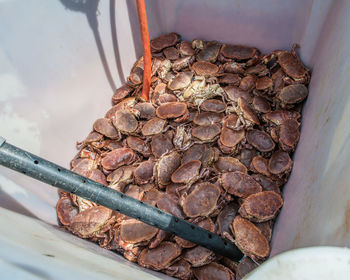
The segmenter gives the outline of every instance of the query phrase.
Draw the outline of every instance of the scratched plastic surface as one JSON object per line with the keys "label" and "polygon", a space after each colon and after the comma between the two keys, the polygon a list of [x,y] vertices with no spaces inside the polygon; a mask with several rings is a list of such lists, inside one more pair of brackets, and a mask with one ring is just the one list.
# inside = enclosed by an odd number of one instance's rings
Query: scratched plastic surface
{"label": "scratched plastic surface", "polygon": [[[176,31],[186,39],[198,38],[258,46],[264,53],[276,49],[289,49],[294,42],[301,45],[300,53],[302,60],[313,70],[309,96],[304,108],[302,134],[294,159],[294,170],[284,190],[285,204],[276,224],[272,244],[272,256],[290,249],[318,245],[350,246],[350,191],[348,184],[350,177],[350,146],[345,144],[350,140],[350,109],[349,80],[350,60],[348,53],[350,46],[350,36],[346,31],[350,23],[350,1],[312,0],[277,1],[273,0],[172,1],[148,0],[147,5],[151,38],[163,33]],[[54,1],[36,0],[23,1],[8,0],[0,3],[0,134],[12,143],[66,167],[75,152],[75,141],[83,139],[91,129],[91,124],[108,109],[113,91],[123,83],[137,57],[141,55],[141,49],[135,1],[110,0],[106,1],[58,0]],[[1,209],[0,228],[7,228],[6,232],[0,231],[0,242],[3,247],[0,266],[8,271],[17,270],[37,278],[40,273],[47,273],[54,280],[60,268],[48,261],[43,265],[43,254],[58,256],[64,250],[85,260],[77,266],[77,272],[89,269],[94,277],[100,273],[109,273],[122,279],[166,279],[164,275],[143,270],[132,264],[127,264],[117,255],[108,253],[87,242],[79,241],[80,251],[74,254],[77,239],[58,230],[54,206],[57,200],[56,190],[0,167],[0,206],[13,212],[2,213],[6,210]],[[46,242],[39,246],[31,246],[34,238],[48,239],[41,234],[38,220],[26,220],[28,235],[21,231],[20,222],[26,218],[19,215],[32,216],[42,220],[41,225],[60,241],[59,246],[49,246]],[[91,252],[116,261],[113,266],[94,267],[95,259],[90,257]],[[9,244],[21,244],[16,247],[16,259],[9,258],[9,253],[14,254]],[[61,259],[71,269],[75,264],[71,259]],[[127,275],[124,269],[132,269],[133,274]],[[89,279],[83,273],[76,279]]]}

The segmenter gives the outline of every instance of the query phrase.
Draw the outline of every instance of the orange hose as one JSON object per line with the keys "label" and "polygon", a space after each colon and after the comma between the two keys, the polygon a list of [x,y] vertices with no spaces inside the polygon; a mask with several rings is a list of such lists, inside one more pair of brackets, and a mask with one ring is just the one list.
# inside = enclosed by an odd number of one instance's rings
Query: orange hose
{"label": "orange hose", "polygon": [[149,34],[148,27],[147,17],[145,4],[144,0],[137,0],[137,6],[140,25],[141,37],[142,37],[143,51],[144,68],[143,77],[143,84],[142,93],[141,97],[147,101],[149,100],[149,93],[151,81],[151,54]]}

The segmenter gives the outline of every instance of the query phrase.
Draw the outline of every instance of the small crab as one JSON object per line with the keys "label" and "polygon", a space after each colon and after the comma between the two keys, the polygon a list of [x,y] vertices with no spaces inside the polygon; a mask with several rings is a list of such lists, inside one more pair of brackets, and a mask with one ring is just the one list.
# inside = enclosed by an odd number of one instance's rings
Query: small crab
{"label": "small crab", "polygon": [[213,112],[202,112],[196,114],[193,120],[193,123],[200,126],[209,125],[216,123],[220,123],[223,118],[223,114],[221,114]]}
{"label": "small crab", "polygon": [[200,140],[202,142],[200,143],[205,143],[214,141],[216,137],[220,134],[221,128],[220,130],[220,125],[219,125],[215,123],[213,124],[201,125],[196,127],[192,129],[192,136]]}
{"label": "small crab", "polygon": [[278,52],[278,62],[282,68],[285,73],[292,78],[297,82],[304,83],[308,83],[310,79],[310,72],[302,63],[298,57],[295,51],[295,49],[299,46],[295,45],[292,48],[292,52],[284,51],[282,51]]}
{"label": "small crab", "polygon": [[261,152],[268,152],[272,151],[275,147],[275,144],[270,135],[265,132],[261,130],[256,129],[252,129],[247,131],[246,140],[247,138],[248,143],[252,145],[254,147]]}
{"label": "small crab", "polygon": [[246,125],[246,126],[259,125],[260,123],[259,119],[256,114],[247,101],[243,98],[238,97],[240,98],[238,98],[237,114],[242,116]]}
{"label": "small crab", "polygon": [[282,174],[287,173],[291,170],[293,163],[288,153],[280,150],[274,152],[269,160],[268,166],[269,172],[275,175],[284,175]]}
{"label": "small crab", "polygon": [[224,189],[229,193],[234,195],[238,197],[244,198],[247,197],[252,194],[261,192],[262,188],[260,184],[255,181],[250,175],[243,173],[239,171],[237,171],[233,172],[223,173],[221,176],[220,181]]}
{"label": "small crab", "polygon": [[173,143],[175,147],[176,148],[181,151],[187,150],[192,144],[191,138],[192,138],[189,128],[184,125],[181,125],[177,126],[175,134],[173,138]]}
{"label": "small crab", "polygon": [[253,58],[257,53],[258,51],[257,49],[252,47],[240,45],[232,45],[224,44],[221,49],[221,55],[222,53],[225,57],[234,59],[239,60],[245,60]]}
{"label": "small crab", "polygon": [[265,91],[272,88],[273,87],[273,83],[272,79],[266,76],[259,78],[256,82],[255,88],[258,90]]}
{"label": "small crab", "polygon": [[219,70],[218,66],[217,66],[214,64],[207,61],[197,61],[199,62],[195,62],[192,66],[193,71],[199,76],[211,76],[217,74]]}
{"label": "small crab", "polygon": [[135,110],[139,112],[139,114],[138,114],[141,119],[150,119],[156,116],[155,113],[155,109],[153,105],[149,102],[138,102],[134,107]]}
{"label": "small crab", "polygon": [[134,153],[132,149],[128,148],[120,148],[118,149],[112,150],[111,152],[107,153],[105,157],[102,159],[101,164],[104,169],[109,170],[114,170],[121,166],[125,165],[129,165],[133,163],[137,158],[136,154]]}
{"label": "small crab", "polygon": [[236,86],[239,86],[241,79],[241,78],[238,74],[228,73],[218,74],[218,83],[220,84],[224,84]]}
{"label": "small crab", "polygon": [[300,113],[296,111],[286,110],[277,110],[264,114],[263,116],[263,120],[266,122],[270,121],[271,122],[275,124],[279,125],[283,124],[286,120],[291,119],[298,120],[300,117]]}
{"label": "small crab", "polygon": [[184,218],[185,217],[181,208],[175,200],[174,200],[172,196],[166,193],[163,193],[159,199],[157,201],[157,207],[162,210],[176,216],[180,218]]}
{"label": "small crab", "polygon": [[177,90],[181,90],[187,88],[190,84],[192,80],[193,74],[192,72],[180,72],[169,82],[168,87],[169,89],[174,91]]}
{"label": "small crab", "polygon": [[267,113],[271,111],[271,106],[269,102],[263,97],[259,96],[254,96],[252,104],[254,109],[255,110],[261,113]]}
{"label": "small crab", "polygon": [[134,91],[134,88],[133,88],[126,84],[124,84],[124,85],[117,89],[113,95],[112,100],[113,104],[115,104],[121,101],[122,100]]}
{"label": "small crab", "polygon": [[107,180],[109,183],[109,187],[119,191],[123,191],[126,186],[133,181],[133,173],[136,167],[132,166],[121,166],[115,170],[107,176]]}
{"label": "small crab", "polygon": [[220,156],[216,162],[214,164],[215,169],[219,172],[222,173],[237,171],[244,172],[242,173],[247,173],[247,169],[245,165],[240,162],[239,159],[233,157],[227,156]]}
{"label": "small crab", "polygon": [[176,60],[172,63],[172,70],[177,72],[187,68],[192,64],[195,58],[193,57],[195,56],[186,56],[181,58],[180,58]]}
{"label": "small crab", "polygon": [[155,117],[147,121],[143,126],[141,130],[142,134],[145,136],[149,136],[158,134],[162,133],[164,129],[167,122],[166,120]]}
{"label": "small crab", "polygon": [[187,250],[183,255],[183,259],[189,262],[192,266],[193,267],[199,267],[210,263],[216,259],[215,253],[201,246],[197,246],[195,247]]}
{"label": "small crab", "polygon": [[140,163],[138,167],[136,168],[134,172],[135,182],[138,184],[144,184],[152,182],[154,178],[153,171],[155,164],[156,163],[152,160],[148,160]]}
{"label": "small crab", "polygon": [[280,195],[273,191],[264,191],[251,195],[244,199],[243,203],[240,208],[239,212],[241,216],[254,222],[264,222],[273,219],[277,214],[277,213],[283,204],[283,200]]}
{"label": "small crab", "polygon": [[224,102],[220,100],[216,99],[207,99],[201,104],[200,109],[204,111],[210,112],[221,113],[225,111],[226,110],[226,106]]}
{"label": "small crab", "polygon": [[195,50],[192,47],[192,43],[187,41],[183,41],[179,43],[178,47],[179,51],[182,56],[191,56],[195,54]]}
{"label": "small crab", "polygon": [[158,161],[155,166],[155,174],[158,184],[163,185],[167,185],[171,183],[171,177],[174,171],[180,166],[181,162],[181,158],[180,154],[174,151],[168,154],[166,154],[162,155]]}
{"label": "small crab", "polygon": [[157,158],[161,157],[164,154],[172,150],[173,148],[174,147],[172,142],[171,139],[164,134],[158,134],[153,136],[152,135],[151,146],[152,154]]}
{"label": "small crab", "polygon": [[121,222],[120,227],[120,238],[125,242],[133,244],[139,243],[144,241],[148,241],[156,235],[158,231],[158,229],[142,222],[134,219],[126,219]]}
{"label": "small crab", "polygon": [[187,280],[192,279],[193,273],[191,267],[191,265],[186,261],[182,259],[181,259],[170,266],[166,268],[164,272],[168,275],[180,279]]}
{"label": "small crab", "polygon": [[129,148],[141,154],[145,157],[149,157],[151,154],[151,148],[149,144],[149,143],[138,137],[134,136],[128,136],[126,139],[126,143]]}
{"label": "small crab", "polygon": [[199,171],[201,166],[201,161],[197,160],[193,160],[188,162],[181,165],[172,173],[171,177],[171,181],[174,183],[180,183],[189,184],[197,180],[199,175]]}
{"label": "small crab", "polygon": [[187,113],[187,106],[185,103],[181,102],[169,102],[159,106],[156,110],[156,112],[157,116],[161,119],[167,119],[178,118],[182,116]]}
{"label": "small crab", "polygon": [[71,231],[75,234],[83,238],[103,237],[106,231],[109,230],[111,225],[115,223],[113,216],[113,211],[107,208],[100,206],[96,206],[85,210],[75,215],[70,224],[68,228]]}
{"label": "small crab", "polygon": [[185,199],[183,202],[183,210],[186,215],[193,218],[201,216],[204,217],[208,217],[217,207],[218,200],[220,196],[221,192],[220,188],[214,184],[208,183],[199,183],[196,187]]}
{"label": "small crab", "polygon": [[180,39],[180,35],[176,33],[168,33],[170,34],[165,34],[158,37],[150,41],[150,45],[153,52],[157,52],[161,51],[166,48],[169,47],[176,45],[177,43]]}
{"label": "small crab", "polygon": [[221,131],[220,137],[219,139],[221,143],[221,144],[229,148],[234,148],[243,140],[245,136],[245,132],[244,129],[238,130],[239,131],[233,130],[224,126]]}
{"label": "small crab", "polygon": [[239,88],[241,88],[243,90],[250,92],[254,89],[256,85],[257,77],[253,75],[248,74],[243,78],[242,79],[240,83]]}
{"label": "small crab", "polygon": [[287,120],[280,126],[278,134],[279,138],[279,143],[281,147],[284,151],[290,152],[294,150],[296,145],[298,142],[300,135],[299,128],[299,124],[296,120],[290,119],[291,120]]}
{"label": "small crab", "polygon": [[118,130],[115,128],[110,120],[106,118],[101,118],[97,120],[96,120],[93,126],[94,130],[107,137],[112,139],[116,139],[120,140],[121,138],[121,136]]}
{"label": "small crab", "polygon": [[72,220],[78,213],[79,212],[77,206],[76,208],[72,202],[71,198],[67,197],[61,197],[59,201],[57,202],[56,209],[57,215],[61,224],[65,226],[70,225]]}
{"label": "small crab", "polygon": [[170,60],[174,60],[178,59],[180,54],[178,50],[174,47],[168,47],[163,50],[163,53],[166,58]]}
{"label": "small crab", "polygon": [[175,243],[164,241],[160,245],[153,249],[149,249],[147,248],[143,249],[138,259],[138,264],[142,266],[147,268],[151,268],[155,270],[161,270],[166,268],[171,265],[171,262],[177,258],[181,253],[181,248]]}
{"label": "small crab", "polygon": [[235,237],[235,242],[238,248],[245,254],[250,257],[259,259],[263,259],[267,257],[270,252],[270,248],[269,243],[265,236],[262,233],[258,227],[257,227],[251,222],[245,219],[240,216],[236,216],[231,224],[231,230]]}
{"label": "small crab", "polygon": [[221,45],[221,44],[215,41],[210,41],[212,42],[207,42],[204,46],[204,47],[197,55],[197,60],[200,61],[207,61],[213,63],[216,61],[220,51]]}
{"label": "small crab", "polygon": [[285,107],[286,105],[298,103],[302,101],[306,98],[308,94],[308,90],[306,86],[302,84],[292,84],[294,85],[290,85],[283,88],[278,95],[278,99],[282,102],[282,107]]}
{"label": "small crab", "polygon": [[234,280],[235,276],[233,272],[228,268],[223,265],[214,262],[207,265],[196,268],[193,269],[194,274],[198,280],[216,279],[217,280]]}
{"label": "small crab", "polygon": [[243,98],[244,99],[248,102],[252,102],[252,98],[251,94],[247,91],[236,86],[228,86],[224,87],[224,90],[228,99],[229,100],[230,100],[237,103],[239,98]]}
{"label": "small crab", "polygon": [[130,134],[135,133],[138,128],[139,128],[139,124],[137,120],[132,112],[128,110],[118,110],[115,114],[113,118],[112,117],[113,124],[117,130],[124,134]]}
{"label": "small crab", "polygon": [[271,175],[268,169],[268,159],[265,158],[261,156],[255,156],[252,160],[250,166],[250,170],[256,173],[260,173],[266,176],[270,176]]}

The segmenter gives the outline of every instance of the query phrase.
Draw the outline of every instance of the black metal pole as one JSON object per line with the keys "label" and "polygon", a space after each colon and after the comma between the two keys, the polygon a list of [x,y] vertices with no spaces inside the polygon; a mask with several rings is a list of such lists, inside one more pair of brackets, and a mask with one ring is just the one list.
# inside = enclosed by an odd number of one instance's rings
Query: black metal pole
{"label": "black metal pole", "polygon": [[176,235],[182,238],[193,242],[209,249],[221,255],[237,261],[242,257],[242,253],[238,249],[232,242],[188,222],[126,195],[113,189],[109,188],[46,160],[21,149],[10,144],[6,143],[5,139],[0,136],[0,164],[14,170],[68,192],[89,200],[158,228]]}

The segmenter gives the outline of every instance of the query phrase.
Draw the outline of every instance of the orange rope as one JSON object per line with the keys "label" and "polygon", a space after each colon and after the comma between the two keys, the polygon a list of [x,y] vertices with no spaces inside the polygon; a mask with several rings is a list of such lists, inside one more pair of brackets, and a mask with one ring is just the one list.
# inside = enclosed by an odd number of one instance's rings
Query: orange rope
{"label": "orange rope", "polygon": [[142,93],[141,97],[147,101],[149,100],[149,94],[151,79],[151,54],[149,34],[148,27],[146,9],[144,0],[137,0],[137,6],[140,25],[141,34],[142,38],[143,50],[144,70],[143,75],[143,84]]}

